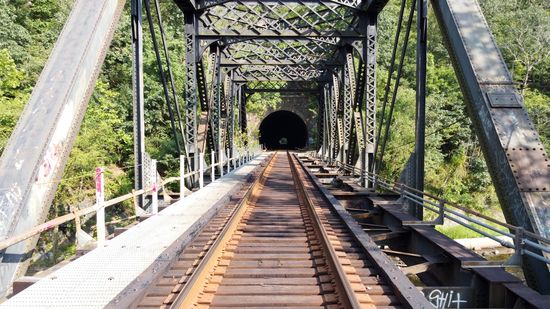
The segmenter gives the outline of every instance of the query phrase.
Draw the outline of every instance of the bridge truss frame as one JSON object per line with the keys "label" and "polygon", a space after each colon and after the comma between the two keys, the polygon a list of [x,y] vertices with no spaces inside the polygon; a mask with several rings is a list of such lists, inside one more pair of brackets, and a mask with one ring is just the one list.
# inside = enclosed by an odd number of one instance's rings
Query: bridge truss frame
{"label": "bridge truss frame", "polygon": [[[320,153],[329,159],[360,166],[363,171],[375,172],[376,82],[376,18],[387,0],[198,0],[174,0],[184,14],[186,58],[184,145],[189,171],[198,170],[198,154],[209,148],[227,156],[233,156],[235,137],[234,124],[238,123],[240,131],[246,131],[246,96],[251,93],[272,91],[316,93],[319,98],[318,116]],[[124,1],[81,1],[75,1],[75,7],[35,87],[27,105],[0,159],[0,189],[1,239],[41,224],[48,212],[114,30]],[[432,0],[433,8],[445,38],[470,114],[507,222],[550,239],[550,166],[548,156],[526,112],[522,97],[517,91],[476,0]],[[141,189],[144,184],[144,108],[142,54],[142,0],[132,0],[132,33],[134,57],[134,98],[136,170],[136,188]],[[38,239],[33,238],[0,252],[0,283],[8,282],[25,271],[29,255]],[[537,290],[550,294],[550,278],[547,265],[525,256],[523,262],[529,284]],[[422,179],[422,134],[420,129],[417,135],[417,153],[414,174]],[[423,99],[422,86],[417,87],[418,99]],[[0,294],[5,294],[5,285],[1,285]],[[424,129],[419,121],[416,128]]]}

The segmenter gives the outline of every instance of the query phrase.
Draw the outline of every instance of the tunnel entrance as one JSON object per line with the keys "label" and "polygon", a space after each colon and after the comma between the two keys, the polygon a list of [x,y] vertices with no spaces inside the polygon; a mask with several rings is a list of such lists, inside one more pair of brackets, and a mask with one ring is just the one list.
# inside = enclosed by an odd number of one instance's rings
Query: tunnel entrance
{"label": "tunnel entrance", "polygon": [[263,119],[260,125],[260,143],[269,150],[282,149],[289,149],[291,150],[302,149],[306,147],[308,137],[307,126],[301,118],[293,112],[281,110],[272,113]]}

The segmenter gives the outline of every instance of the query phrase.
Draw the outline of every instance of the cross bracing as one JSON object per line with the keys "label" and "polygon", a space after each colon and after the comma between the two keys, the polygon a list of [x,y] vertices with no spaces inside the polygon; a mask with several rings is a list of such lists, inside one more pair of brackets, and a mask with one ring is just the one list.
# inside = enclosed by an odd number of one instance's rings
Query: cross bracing
{"label": "cross bracing", "polygon": [[223,3],[205,10],[200,19],[199,34],[202,37],[220,36],[281,37],[318,37],[335,36],[362,37],[361,31],[357,26],[357,20],[354,10],[339,4],[320,1],[316,2],[284,1],[234,1]]}
{"label": "cross bracing", "polygon": [[289,40],[279,39],[257,39],[238,42],[231,44],[224,49],[223,56],[222,66],[249,65],[253,64],[262,65],[319,65],[328,64],[330,58],[334,52],[337,39],[333,38],[326,40],[296,39]]}
{"label": "cross bracing", "polygon": [[[352,166],[359,165],[364,186],[378,183],[373,170],[382,160],[373,145],[378,144],[380,133],[376,134],[376,76],[377,14],[385,4],[386,0],[322,1],[305,0],[277,1],[175,0],[185,13],[185,121],[179,121],[185,146],[182,152],[188,162],[182,165],[183,170],[190,168],[191,187],[197,185],[203,161],[198,160],[210,151],[217,153],[220,161],[234,157],[236,128],[246,133],[246,98],[253,92],[282,92],[284,97],[315,97],[317,108],[318,144],[310,146],[333,166],[335,158],[344,173],[356,173]],[[525,250],[525,243],[537,244],[538,235],[549,237],[548,218],[550,166],[547,155],[525,109],[522,95],[517,91],[476,0],[439,0],[432,3],[458,77],[473,123],[506,218],[515,234],[516,252],[520,252],[526,278],[531,286],[550,294],[547,258],[548,249]],[[75,10],[60,37],[0,161],[1,180],[0,207],[3,222],[0,226],[0,239],[38,224],[46,216],[98,74],[124,1],[75,1]],[[402,177],[414,191],[410,196],[422,199],[426,113],[427,0],[402,1],[400,28],[406,4],[411,6],[396,78],[392,77],[397,48],[401,41],[397,31],[383,106],[392,81],[396,80],[388,113],[380,112],[389,129],[412,21],[417,17],[416,135],[414,156],[408,162]],[[135,144],[135,166],[136,190],[145,193],[146,182],[141,181],[155,176],[145,152],[143,74],[142,7],[144,3],[174,138],[178,145],[174,115],[171,110],[167,78],[172,79],[164,35],[161,35],[169,74],[165,75],[155,36],[148,0],[132,0],[132,23]],[[28,239],[0,253],[0,283],[8,282],[27,265],[24,260],[37,239]],[[406,196],[400,184],[391,190]],[[412,213],[422,220],[422,214],[413,209]],[[419,221],[420,225],[431,225],[432,221]],[[7,286],[0,286],[0,298]],[[174,83],[171,81],[177,108]]]}

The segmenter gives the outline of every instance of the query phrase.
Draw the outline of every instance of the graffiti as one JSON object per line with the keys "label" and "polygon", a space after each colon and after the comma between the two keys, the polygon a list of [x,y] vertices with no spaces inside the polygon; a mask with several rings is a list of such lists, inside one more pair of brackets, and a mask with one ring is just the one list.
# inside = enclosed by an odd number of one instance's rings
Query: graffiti
{"label": "graffiti", "polygon": [[449,308],[455,308],[460,309],[461,305],[467,303],[467,301],[461,298],[461,294],[452,290],[448,291],[442,291],[437,289],[433,289],[426,297],[434,307],[438,309]]}
{"label": "graffiti", "polygon": [[0,189],[0,197],[0,222],[3,222],[0,225],[0,239],[7,236],[8,231],[11,224],[11,214],[14,210],[14,206],[20,203],[22,199],[22,195],[20,187],[17,183],[13,183],[10,188],[4,189]]}
{"label": "graffiti", "polygon": [[55,143],[57,144],[51,144],[48,149],[41,165],[38,173],[34,181],[44,180],[48,178],[53,170],[56,166],[62,151],[62,144]]}

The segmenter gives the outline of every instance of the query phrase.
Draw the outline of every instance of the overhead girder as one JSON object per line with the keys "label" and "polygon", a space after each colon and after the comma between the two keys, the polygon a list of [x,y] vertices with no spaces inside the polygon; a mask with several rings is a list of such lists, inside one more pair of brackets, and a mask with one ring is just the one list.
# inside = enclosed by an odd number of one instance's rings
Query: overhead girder
{"label": "overhead girder", "polygon": [[258,65],[262,64],[267,65],[328,65],[331,57],[334,53],[335,47],[338,42],[338,38],[331,38],[327,40],[295,39],[254,39],[243,41],[239,41],[229,45],[224,49],[222,65],[249,65],[254,64]]}
{"label": "overhead girder", "polygon": [[[322,2],[326,3],[330,3],[346,7],[352,9],[356,9],[360,7],[362,0],[323,0]],[[196,9],[207,9],[215,6],[222,5],[228,2],[233,2],[230,0],[199,0],[196,4]],[[302,0],[300,1],[295,1],[294,2],[307,3],[317,3],[320,1],[312,0]],[[266,2],[280,2],[278,1],[263,1]],[[294,1],[284,1],[285,2],[292,2]],[[248,0],[244,0],[241,2],[245,2]]]}
{"label": "overhead girder", "polygon": [[[381,11],[388,1],[389,0],[324,0],[323,2],[327,3],[331,3],[346,7],[350,9],[357,9],[362,10],[368,12],[373,12],[377,13]],[[230,2],[233,0],[197,0],[199,1],[191,0],[174,0],[177,5],[183,10],[195,9],[196,10],[203,10],[208,9],[215,6],[222,5],[228,2]],[[309,3],[313,2],[316,3],[320,1],[315,0],[301,0],[300,3]]]}
{"label": "overhead girder", "polygon": [[252,65],[248,66],[240,66],[236,73],[235,81],[296,81],[294,80],[303,81],[317,81],[325,75],[326,69],[313,66],[297,65],[299,66],[271,66]]}
{"label": "overhead girder", "polygon": [[305,37],[325,37],[329,36],[350,37],[361,37],[365,35],[356,27],[357,23],[354,9],[333,3],[320,1],[315,2],[283,1],[237,1],[227,2],[207,9],[201,14],[199,32],[200,37],[225,36],[241,37],[245,36],[258,37],[266,36],[275,37],[282,37],[287,36],[304,38]]}

